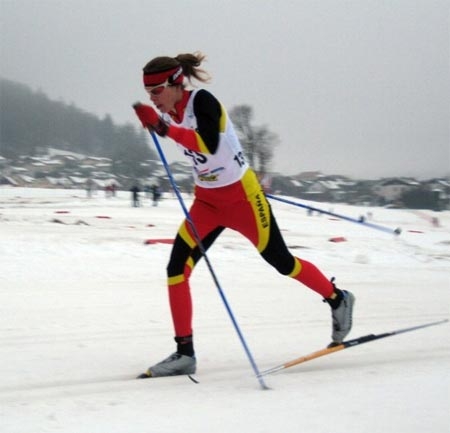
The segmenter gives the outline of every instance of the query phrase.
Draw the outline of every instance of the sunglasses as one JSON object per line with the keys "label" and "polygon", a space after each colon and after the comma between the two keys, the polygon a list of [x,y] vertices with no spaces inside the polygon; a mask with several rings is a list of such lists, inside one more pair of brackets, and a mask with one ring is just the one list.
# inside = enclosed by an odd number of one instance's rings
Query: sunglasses
{"label": "sunglasses", "polygon": [[172,86],[168,83],[167,79],[164,83],[156,85],[157,86],[149,86],[145,87],[145,89],[150,96],[159,96],[164,90],[166,88]]}

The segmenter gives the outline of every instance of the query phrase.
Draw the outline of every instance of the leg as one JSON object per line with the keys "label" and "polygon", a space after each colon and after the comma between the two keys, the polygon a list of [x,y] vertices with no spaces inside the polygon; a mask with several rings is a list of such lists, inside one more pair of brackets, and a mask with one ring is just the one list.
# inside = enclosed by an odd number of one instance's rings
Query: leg
{"label": "leg", "polygon": [[[195,243],[190,245],[184,240],[182,233],[186,231],[186,222],[184,222],[181,227],[175,239],[167,269],[169,298],[175,334],[178,337],[192,336],[192,302],[190,290],[189,278],[193,269],[202,256],[199,246]],[[202,244],[206,251],[223,230],[223,227],[217,227],[202,238]]]}
{"label": "leg", "polygon": [[318,293],[325,298],[333,297],[334,286],[322,273],[315,265],[307,261],[293,256],[289,251],[285,243],[269,204],[261,190],[247,194],[247,201],[242,201],[235,207],[229,227],[238,231],[249,239],[255,246],[264,259],[282,274],[289,276],[297,280]]}
{"label": "leg", "polygon": [[349,333],[352,326],[352,321],[353,307],[355,300],[354,295],[348,291],[337,289],[333,282],[334,279],[328,280],[315,265],[305,260],[292,256],[289,252],[282,237],[271,211],[271,225],[269,237],[266,248],[261,253],[265,260],[274,266],[281,274],[286,275],[297,280],[321,295],[330,306],[332,310],[332,345],[340,344]]}
{"label": "leg", "polygon": [[267,244],[263,251],[260,251],[261,255],[267,262],[273,266],[282,274],[295,279],[321,295],[322,297],[327,298],[333,295],[334,288],[333,285],[313,263],[294,256],[290,253],[286,245],[279,229],[276,221],[270,209],[270,226]]}
{"label": "leg", "polygon": [[337,289],[332,280],[328,280],[316,266],[308,261],[293,256],[289,251],[284,241],[268,202],[261,190],[256,190],[251,180],[247,183],[243,181],[243,186],[246,193],[247,201],[241,201],[232,214],[230,226],[248,238],[256,247],[264,259],[281,273],[295,279],[321,295],[332,308],[332,336],[333,344],[340,344],[350,331],[352,326],[352,316],[354,301],[354,296],[349,292]]}
{"label": "leg", "polygon": [[[202,253],[186,221],[184,221],[179,230],[176,237],[167,269],[169,299],[177,346],[177,351],[161,362],[150,367],[146,372],[138,377],[141,378],[178,375],[195,373],[196,369],[192,331],[192,300],[190,291],[189,278],[192,271],[197,262],[201,259]],[[224,229],[220,226],[211,227],[211,223],[202,225],[200,221],[196,227],[205,251],[210,247],[218,236]],[[191,218],[198,213],[194,205],[190,213]],[[212,221],[208,217],[205,221]]]}

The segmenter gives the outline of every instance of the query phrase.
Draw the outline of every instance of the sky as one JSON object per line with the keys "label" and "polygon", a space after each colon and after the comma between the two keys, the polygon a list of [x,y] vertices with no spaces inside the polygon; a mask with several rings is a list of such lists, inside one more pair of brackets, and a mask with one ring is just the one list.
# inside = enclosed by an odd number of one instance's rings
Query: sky
{"label": "sky", "polygon": [[[212,75],[212,82],[203,86],[213,93],[228,109],[243,104],[252,106],[254,126],[265,125],[281,139],[275,149],[272,170],[285,174],[313,171],[367,178],[398,176],[412,176],[425,179],[450,174],[450,4],[447,0],[269,0],[262,2],[254,0],[173,0],[169,2],[157,0],[0,0],[0,76],[42,91],[52,99],[71,103],[102,118],[108,113],[119,124],[130,122],[139,126],[130,105],[135,102],[148,100],[141,83],[141,69],[152,57],[199,51],[208,55],[203,67]],[[164,146],[169,159],[182,157],[169,142]]]}

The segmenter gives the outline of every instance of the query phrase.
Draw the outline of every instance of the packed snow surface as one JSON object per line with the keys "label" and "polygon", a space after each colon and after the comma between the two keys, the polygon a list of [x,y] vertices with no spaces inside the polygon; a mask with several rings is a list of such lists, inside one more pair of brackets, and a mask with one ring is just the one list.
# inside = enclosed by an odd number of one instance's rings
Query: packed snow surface
{"label": "packed snow surface", "polygon": [[[130,192],[119,191],[117,197],[107,198],[100,191],[89,199],[84,191],[0,188],[0,431],[4,433],[148,433],[331,433],[446,433],[450,432],[449,395],[450,348],[448,323],[376,341],[327,356],[263,377],[270,390],[262,390],[204,261],[198,264],[191,279],[194,302],[195,345],[198,362],[197,385],[185,376],[143,380],[134,377],[175,350],[167,297],[165,270],[173,237],[184,216],[176,198],[167,193],[156,208],[147,197],[139,208],[131,207]],[[272,200],[272,207],[291,253],[315,263],[328,277],[335,276],[337,286],[355,293],[354,327],[349,337],[386,332],[450,317],[450,211],[439,212],[357,207],[346,205],[309,202],[315,207],[355,218],[362,216],[375,225],[403,229],[399,236],[321,214],[308,215],[305,209]],[[327,346],[330,340],[331,321],[329,308],[316,293],[277,272],[267,264],[245,238],[230,230],[224,232],[207,255],[260,372]],[[186,196],[187,207],[193,198]]]}

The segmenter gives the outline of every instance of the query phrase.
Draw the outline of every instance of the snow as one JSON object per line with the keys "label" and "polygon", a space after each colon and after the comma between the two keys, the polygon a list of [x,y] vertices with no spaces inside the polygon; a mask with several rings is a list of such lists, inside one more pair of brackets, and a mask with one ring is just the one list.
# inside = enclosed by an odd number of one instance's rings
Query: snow
{"label": "snow", "polygon": [[[176,199],[169,193],[157,208],[146,198],[142,208],[131,208],[129,192],[119,192],[116,198],[106,198],[101,192],[89,200],[83,190],[57,190],[2,188],[0,192],[0,427],[1,433],[139,433],[143,432],[230,433],[332,433],[442,433],[449,432],[449,323],[373,342],[283,370],[264,379],[270,390],[262,391],[204,262],[199,264],[192,277],[195,314],[195,338],[199,384],[194,384],[185,376],[137,381],[134,377],[175,350],[167,299],[165,270],[171,246],[163,243],[146,245],[145,240],[172,238],[184,216]],[[308,216],[306,211],[292,205],[273,201],[272,205],[282,232],[292,252],[317,264],[327,276],[336,276],[338,286],[353,291],[357,298],[352,336],[385,332],[450,317],[450,211],[439,212],[357,207],[316,203],[312,206],[355,218],[372,213],[371,223],[403,230],[401,236],[395,236],[353,223],[319,215]],[[324,347],[330,340],[330,312],[315,293],[274,271],[259,256],[246,238],[227,230],[209,252],[210,261],[260,371],[265,370]],[[346,242],[330,243],[332,237],[344,237]],[[430,223],[433,217],[439,218],[439,227]]]}

